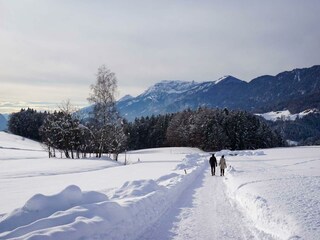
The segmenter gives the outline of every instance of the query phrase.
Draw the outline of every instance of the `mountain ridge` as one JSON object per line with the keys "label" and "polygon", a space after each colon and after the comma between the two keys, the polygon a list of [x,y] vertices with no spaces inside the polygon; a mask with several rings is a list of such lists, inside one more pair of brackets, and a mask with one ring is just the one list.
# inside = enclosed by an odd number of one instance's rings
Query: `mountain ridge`
{"label": "mountain ridge", "polygon": [[173,80],[165,80],[158,82],[136,97],[129,98],[117,102],[118,109],[122,116],[131,121],[136,117],[168,113],[180,111],[189,108],[194,109],[203,106],[214,108],[228,108],[260,113],[270,111],[283,110],[287,108],[293,112],[303,111],[308,108],[319,108],[320,104],[320,65],[315,65],[309,68],[297,68],[290,71],[284,71],[274,76],[270,75],[265,75],[257,77],[248,82],[244,81],[232,76],[228,75],[213,81],[197,82],[193,81]]}

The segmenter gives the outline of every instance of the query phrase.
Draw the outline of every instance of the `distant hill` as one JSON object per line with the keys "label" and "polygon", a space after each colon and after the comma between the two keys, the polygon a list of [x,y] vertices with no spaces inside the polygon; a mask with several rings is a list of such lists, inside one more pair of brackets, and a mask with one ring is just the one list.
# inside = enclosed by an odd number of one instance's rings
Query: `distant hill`
{"label": "distant hill", "polygon": [[307,109],[320,109],[320,65],[308,68],[297,69],[280,73],[275,76],[266,75],[258,77],[248,82],[243,81],[232,76],[226,76],[214,81],[210,81],[199,83],[179,80],[163,81],[156,84],[137,97],[126,97],[117,102],[117,106],[122,116],[132,121],[136,117],[167,113],[180,111],[188,108],[195,109],[201,106],[206,106],[212,108],[225,108],[246,110],[255,113],[260,113],[273,111],[290,110],[291,114],[301,112]]}
{"label": "distant hill", "polygon": [[7,128],[7,124],[8,122],[6,117],[2,114],[0,114],[0,131],[6,130]]}

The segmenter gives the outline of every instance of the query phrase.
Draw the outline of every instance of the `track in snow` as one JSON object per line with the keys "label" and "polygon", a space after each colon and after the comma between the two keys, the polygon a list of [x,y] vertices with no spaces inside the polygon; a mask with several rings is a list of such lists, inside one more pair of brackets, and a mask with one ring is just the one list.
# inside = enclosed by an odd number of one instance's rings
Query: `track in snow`
{"label": "track in snow", "polygon": [[161,240],[172,239],[176,240],[193,239],[211,240],[216,239],[273,239],[272,237],[254,228],[252,223],[244,217],[235,204],[232,204],[226,194],[226,188],[223,182],[224,177],[210,175],[209,170],[202,172],[190,188],[183,192],[179,199],[156,224],[149,228],[139,239],[148,240],[146,239]]}

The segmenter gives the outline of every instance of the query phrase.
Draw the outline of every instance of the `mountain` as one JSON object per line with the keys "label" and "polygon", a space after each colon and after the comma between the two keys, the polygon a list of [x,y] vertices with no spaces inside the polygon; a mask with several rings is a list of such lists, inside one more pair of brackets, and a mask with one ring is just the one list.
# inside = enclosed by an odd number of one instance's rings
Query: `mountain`
{"label": "mountain", "polygon": [[7,123],[8,123],[7,119],[4,115],[0,114],[0,131],[6,130],[7,128]]}
{"label": "mountain", "polygon": [[279,110],[288,109],[292,112],[296,113],[311,108],[319,108],[320,104],[320,65],[309,68],[297,69],[280,73],[275,76],[262,76],[254,79],[249,83],[248,94],[247,96],[249,100],[250,106],[245,106],[249,109],[258,110],[262,112],[274,110]]}
{"label": "mountain", "polygon": [[307,68],[297,69],[280,73],[275,76],[266,75],[258,77],[248,82],[236,78],[232,76],[226,76],[214,81],[209,81],[200,83],[177,80],[168,80],[162,81],[156,84],[137,97],[126,97],[117,102],[117,106],[120,113],[129,120],[133,120],[136,117],[175,112],[183,110],[188,108],[195,109],[201,106],[205,106],[213,108],[219,108],[240,109],[252,112],[259,113],[282,110],[286,109],[293,113],[301,112],[307,109],[316,108],[320,109],[320,65]]}
{"label": "mountain", "polygon": [[172,80],[170,81],[166,80],[156,84],[148,89],[143,93],[135,98],[131,98],[117,103],[117,107],[120,113],[129,120],[133,120],[136,116],[146,116],[154,114],[159,114],[177,112],[189,108],[194,109],[200,106],[217,107],[224,107],[227,105],[236,106],[233,97],[238,94],[240,99],[241,97],[240,91],[247,85],[247,82],[238,79],[231,76],[226,76],[215,81],[211,81],[199,83],[193,81],[191,82],[176,80]]}
{"label": "mountain", "polygon": [[[127,119],[132,120],[138,116],[145,116],[155,114],[159,114],[169,112],[173,112],[177,109],[170,109],[171,105],[177,101],[178,99],[183,98],[184,93],[192,90],[195,86],[199,85],[195,82],[179,81],[180,80],[172,81],[168,81],[166,80],[156,84],[137,97],[133,98],[130,98],[117,102],[117,107],[120,113]],[[186,108],[189,106],[185,106]]]}
{"label": "mountain", "polygon": [[125,96],[118,100],[118,102],[129,100],[135,98],[130,95],[125,95]]}

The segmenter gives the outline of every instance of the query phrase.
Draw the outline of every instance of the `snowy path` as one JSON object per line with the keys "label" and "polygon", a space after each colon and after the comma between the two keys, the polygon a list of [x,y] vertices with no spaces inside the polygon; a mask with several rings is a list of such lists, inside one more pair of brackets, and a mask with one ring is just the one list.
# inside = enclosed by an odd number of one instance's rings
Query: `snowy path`
{"label": "snowy path", "polygon": [[229,199],[226,194],[226,188],[224,182],[224,178],[219,176],[211,176],[208,169],[200,175],[190,188],[183,193],[180,198],[166,214],[154,225],[145,232],[139,239],[152,239],[156,240],[173,239],[177,240],[190,239],[200,239],[204,240],[221,239],[273,239],[272,237],[254,228],[252,225]]}

